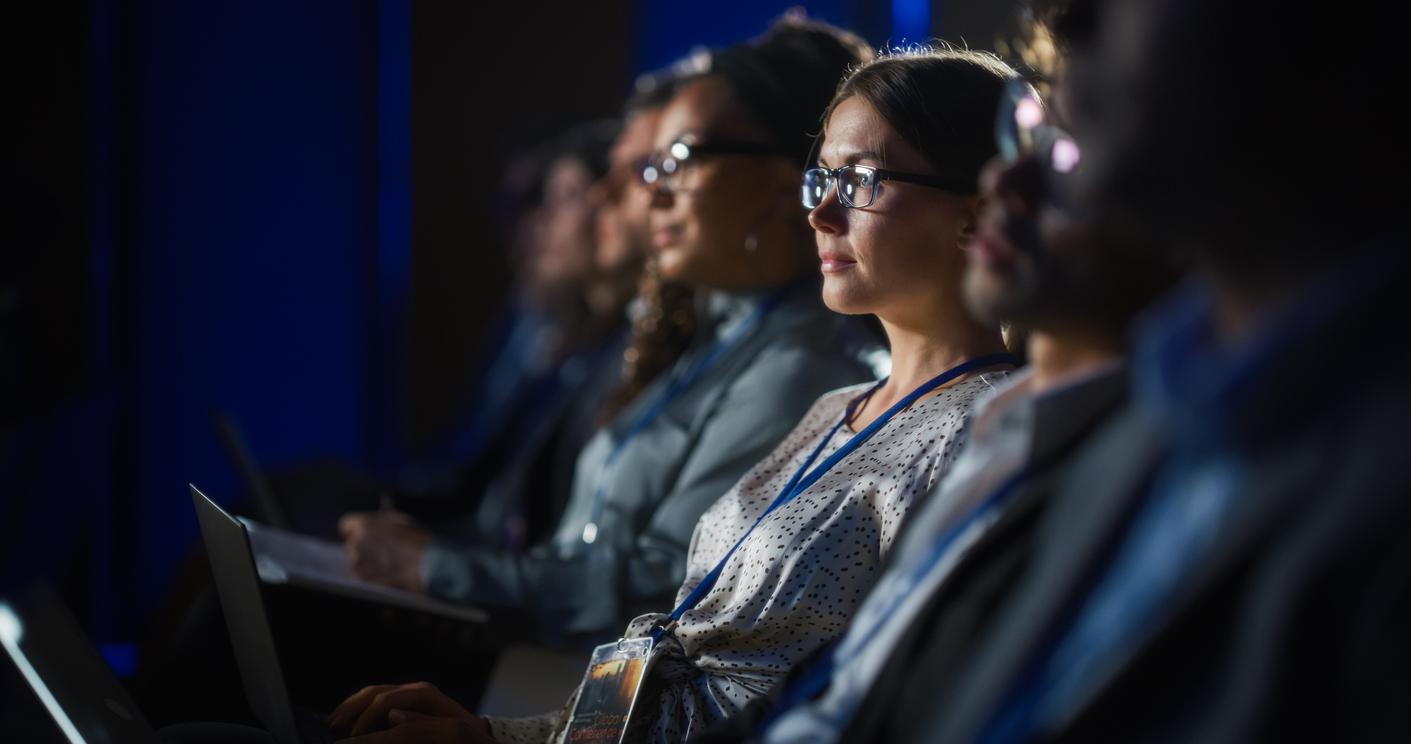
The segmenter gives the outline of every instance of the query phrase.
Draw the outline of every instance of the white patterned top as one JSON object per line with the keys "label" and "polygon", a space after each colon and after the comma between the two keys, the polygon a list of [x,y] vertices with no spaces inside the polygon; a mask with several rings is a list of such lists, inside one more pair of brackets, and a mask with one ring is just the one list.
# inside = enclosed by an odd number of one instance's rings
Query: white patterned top
{"label": "white patterned top", "polygon": [[[841,635],[873,582],[907,512],[945,474],[967,437],[966,425],[976,400],[991,391],[1006,373],[992,371],[949,386],[911,405],[794,499],[770,514],[729,560],[716,584],[659,647],[633,718],[632,740],[682,742],[697,730],[734,713],[778,683],[794,665]],[[844,413],[849,402],[869,388],[871,384],[846,387],[823,395],[783,442],[702,515],[691,540],[686,577],[676,601],[684,599],[778,495],[793,474]],[[560,741],[576,695],[558,713],[530,718],[489,720],[496,739],[505,744]],[[644,637],[665,614],[649,614],[631,621],[626,637]],[[823,447],[815,466],[841,447],[854,433],[844,426]]]}

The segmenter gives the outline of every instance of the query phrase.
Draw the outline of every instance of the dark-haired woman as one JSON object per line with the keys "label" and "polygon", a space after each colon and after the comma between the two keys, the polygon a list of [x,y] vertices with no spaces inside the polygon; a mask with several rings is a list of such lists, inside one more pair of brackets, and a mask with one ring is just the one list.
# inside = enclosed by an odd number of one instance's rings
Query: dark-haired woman
{"label": "dark-haired woman", "polygon": [[[854,38],[824,27],[789,26],[731,52],[729,70],[681,71],[677,78],[721,79],[715,110],[748,138],[748,153],[677,153],[655,188],[654,214],[668,184],[700,168],[727,165],[753,188],[745,192],[728,182],[675,195],[677,203],[714,228],[671,236],[650,246],[662,281],[688,288],[697,302],[693,338],[666,370],[624,403],[576,454],[568,497],[559,518],[541,541],[518,553],[475,541],[444,539],[406,551],[404,588],[487,608],[524,611],[532,621],[523,628],[545,642],[577,645],[614,638],[629,618],[670,601],[685,574],[688,544],[699,516],[781,440],[821,393],[878,376],[865,357],[881,344],[859,321],[831,313],[820,300],[811,231],[797,204],[797,174],[806,159],[818,118],[846,69],[872,54]],[[663,368],[640,332],[628,350],[629,383],[641,382],[643,369]],[[755,94],[762,80],[796,79],[797,85],[766,98]],[[637,170],[621,198],[648,201]],[[677,319],[645,317],[637,328],[653,324],[671,334]],[[628,132],[636,134],[641,119],[629,119]],[[778,96],[788,95],[791,105],[778,107]],[[665,111],[655,110],[653,133]]]}
{"label": "dark-haired woman", "polygon": [[[840,313],[877,315],[893,347],[892,375],[880,383],[845,388],[823,395],[784,441],[710,508],[697,525],[675,611],[641,616],[628,627],[627,638],[652,637],[652,664],[626,730],[629,740],[677,742],[762,695],[797,662],[838,637],[866,592],[910,505],[944,473],[962,442],[971,405],[1013,366],[996,328],[976,323],[965,312],[960,294],[963,260],[960,246],[976,225],[978,169],[993,152],[993,112],[1011,71],[990,57],[967,52],[926,55],[926,95],[893,82],[907,78],[904,58],[863,66],[847,80],[828,109],[820,163],[805,174],[803,196],[814,232],[825,302]],[[658,245],[663,251],[663,270],[712,261],[684,248],[669,262],[679,236],[749,228],[749,221],[726,225],[712,220],[703,196],[744,200],[735,190],[763,189],[752,195],[760,214],[784,177],[759,163],[742,170],[740,161],[760,136],[730,119],[728,79],[711,75],[685,85],[664,113],[657,139],[663,153],[681,156],[712,155],[694,164],[660,161],[657,175],[673,177],[657,194]],[[334,724],[357,731],[397,722],[390,711],[413,709],[441,717],[396,725],[452,727],[503,742],[564,740],[575,699],[558,714],[532,719],[476,719],[427,687],[365,689],[335,712]]]}

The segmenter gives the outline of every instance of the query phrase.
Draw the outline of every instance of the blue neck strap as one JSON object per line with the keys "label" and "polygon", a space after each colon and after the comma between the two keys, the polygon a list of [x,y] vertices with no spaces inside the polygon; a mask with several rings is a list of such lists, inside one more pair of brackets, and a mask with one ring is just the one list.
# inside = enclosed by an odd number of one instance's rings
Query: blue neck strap
{"label": "blue neck strap", "polygon": [[672,612],[667,626],[654,629],[651,636],[657,640],[688,611],[693,608],[713,589],[728,561],[753,532],[770,514],[808,489],[836,465],[869,439],[897,414],[931,391],[963,375],[976,370],[1003,364],[1018,364],[1019,360],[1010,353],[988,355],[968,360],[930,379],[898,401],[861,431],[855,434],[836,451],[811,471],[809,469],[838,430],[852,417],[858,405],[867,399],[886,382],[886,377],[850,403],[844,413],[795,472],[774,500],[694,589]]}

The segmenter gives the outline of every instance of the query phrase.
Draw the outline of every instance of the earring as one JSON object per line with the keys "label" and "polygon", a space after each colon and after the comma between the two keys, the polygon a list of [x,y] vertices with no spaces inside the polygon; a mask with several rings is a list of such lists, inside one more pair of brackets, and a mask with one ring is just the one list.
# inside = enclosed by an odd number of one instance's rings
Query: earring
{"label": "earring", "polygon": [[756,253],[758,248],[758,239],[756,234],[751,233],[746,236],[744,243],[744,247],[746,252],[750,254]]}

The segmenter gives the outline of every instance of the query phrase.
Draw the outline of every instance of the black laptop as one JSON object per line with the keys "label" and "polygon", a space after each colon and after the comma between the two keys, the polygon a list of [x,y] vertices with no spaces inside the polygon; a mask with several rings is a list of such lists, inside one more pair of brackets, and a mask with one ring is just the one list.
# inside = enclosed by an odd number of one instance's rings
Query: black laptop
{"label": "black laptop", "polygon": [[[19,675],[48,713],[62,738],[70,742],[105,742],[113,744],[151,744],[154,734],[143,715],[61,600],[45,584],[36,584],[19,597],[0,600],[0,645],[8,655]],[[1,739],[15,732],[0,732]]]}
{"label": "black laptop", "polygon": [[227,513],[192,485],[190,489],[240,672],[247,700],[254,714],[279,744],[294,744],[333,741],[334,737],[318,714],[295,706],[290,697],[261,592],[261,583],[245,525]]}

